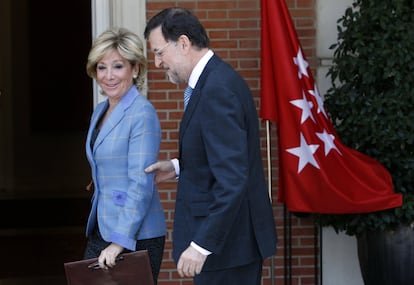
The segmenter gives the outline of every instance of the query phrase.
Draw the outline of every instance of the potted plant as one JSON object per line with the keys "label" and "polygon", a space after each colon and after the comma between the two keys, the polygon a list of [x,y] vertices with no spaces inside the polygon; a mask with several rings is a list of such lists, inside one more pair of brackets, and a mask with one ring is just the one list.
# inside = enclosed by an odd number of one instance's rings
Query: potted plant
{"label": "potted plant", "polygon": [[[367,214],[323,215],[315,215],[315,222],[320,225],[333,227],[337,232],[342,231],[349,235],[356,235],[358,242],[359,258],[367,252],[362,248],[364,243],[375,244],[368,236],[373,235],[374,241],[381,240],[378,234],[387,233],[386,240],[395,240],[395,233],[403,228],[405,235],[403,239],[414,243],[413,227],[414,223],[414,2],[410,0],[355,0],[353,4],[338,21],[338,41],[330,48],[334,50],[333,64],[328,72],[332,85],[325,95],[325,107],[329,114],[340,139],[346,145],[374,158],[385,166],[392,176],[395,192],[403,194],[403,206],[396,208]],[[375,272],[374,277],[363,271],[364,284],[414,284],[414,273],[409,273],[413,276],[400,277],[402,283],[398,283],[395,278],[391,282],[378,279],[380,271]],[[369,267],[367,263],[368,257],[361,261],[361,267]],[[414,261],[414,248],[408,251]],[[409,266],[414,269],[414,263],[403,265]],[[377,278],[370,283],[369,278]],[[413,278],[411,282],[407,282],[407,278]],[[390,266],[403,266],[399,263]],[[382,270],[375,267],[370,270]],[[391,251],[399,251],[394,247]]]}

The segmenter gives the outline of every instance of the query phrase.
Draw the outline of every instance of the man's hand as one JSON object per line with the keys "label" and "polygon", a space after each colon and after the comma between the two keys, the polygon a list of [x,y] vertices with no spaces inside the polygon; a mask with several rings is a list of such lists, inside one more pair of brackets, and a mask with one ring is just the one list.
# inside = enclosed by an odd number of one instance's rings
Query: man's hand
{"label": "man's hand", "polygon": [[157,183],[165,181],[169,179],[173,179],[176,176],[174,167],[173,163],[169,160],[165,161],[159,161],[147,167],[145,170],[146,173],[150,173],[155,171],[155,182]]}
{"label": "man's hand", "polygon": [[102,250],[98,259],[99,265],[100,268],[104,269],[108,269],[108,267],[112,267],[115,266],[116,262],[116,257],[122,252],[124,248],[118,244],[112,243],[110,245],[103,250]]}
{"label": "man's hand", "polygon": [[180,276],[181,277],[193,277],[201,272],[203,266],[207,258],[207,255],[204,255],[191,246],[189,246],[181,255],[178,262],[177,269]]}

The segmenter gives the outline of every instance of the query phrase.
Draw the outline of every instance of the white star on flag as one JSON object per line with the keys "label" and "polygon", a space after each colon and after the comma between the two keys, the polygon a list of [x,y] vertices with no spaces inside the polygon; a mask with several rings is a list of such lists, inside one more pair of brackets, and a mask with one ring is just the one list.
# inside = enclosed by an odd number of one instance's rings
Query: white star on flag
{"label": "white star on flag", "polygon": [[297,65],[299,70],[298,75],[299,78],[302,78],[302,74],[306,76],[307,77],[309,77],[307,69],[309,65],[307,61],[303,57],[301,49],[299,47],[298,53],[296,58],[293,58],[294,63]]}
{"label": "white star on flag", "polygon": [[313,106],[313,105],[312,101],[307,101],[307,100],[305,95],[303,91],[302,97],[303,95],[302,99],[292,100],[289,102],[293,105],[294,105],[299,108],[302,109],[301,124],[302,124],[310,117],[315,123],[315,120],[312,114],[311,109]]}
{"label": "white star on flag", "polygon": [[342,154],[336,146],[334,142],[335,138],[335,136],[331,134],[330,134],[324,129],[323,133],[316,133],[316,134],[319,138],[321,140],[324,142],[324,146],[325,156],[327,156],[332,149],[335,149],[338,153],[342,155]]}
{"label": "white star on flag", "polygon": [[299,158],[298,169],[298,175],[307,164],[311,164],[317,168],[319,169],[320,168],[318,164],[313,155],[319,147],[320,146],[316,144],[312,145],[308,145],[302,133],[300,135],[300,146],[298,147],[287,149],[286,151],[298,157]]}
{"label": "white star on flag", "polygon": [[324,108],[323,107],[323,100],[319,93],[316,83],[314,85],[314,90],[308,90],[308,91],[311,95],[315,97],[316,100],[318,105],[317,110],[317,112],[318,114],[322,112],[327,119],[328,117],[326,113]]}

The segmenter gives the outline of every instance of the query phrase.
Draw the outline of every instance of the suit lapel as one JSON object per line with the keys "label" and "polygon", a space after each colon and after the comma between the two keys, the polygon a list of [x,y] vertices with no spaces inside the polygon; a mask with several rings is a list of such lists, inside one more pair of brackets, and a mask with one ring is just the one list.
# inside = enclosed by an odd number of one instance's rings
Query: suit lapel
{"label": "suit lapel", "polygon": [[[134,87],[128,91],[115,108],[110,115],[107,120],[103,125],[96,139],[93,150],[94,152],[96,149],[118,124],[124,118],[126,111],[130,106],[138,95],[138,90]],[[102,115],[102,112],[98,117],[97,121]],[[102,109],[106,111],[106,108]],[[97,122],[95,121],[95,127]]]}
{"label": "suit lapel", "polygon": [[200,76],[195,87],[186,109],[183,115],[182,120],[180,124],[179,137],[182,138],[188,126],[188,124],[201,98],[201,90],[205,83],[207,79],[209,73],[218,65],[221,60],[218,56],[214,55],[208,62]]}

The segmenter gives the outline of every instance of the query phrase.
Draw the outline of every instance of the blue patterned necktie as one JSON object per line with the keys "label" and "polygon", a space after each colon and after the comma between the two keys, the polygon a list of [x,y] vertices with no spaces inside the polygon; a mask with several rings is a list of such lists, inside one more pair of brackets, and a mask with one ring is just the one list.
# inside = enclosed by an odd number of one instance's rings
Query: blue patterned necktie
{"label": "blue patterned necktie", "polygon": [[193,89],[188,85],[185,90],[184,93],[184,111],[186,108],[190,98],[193,91]]}

